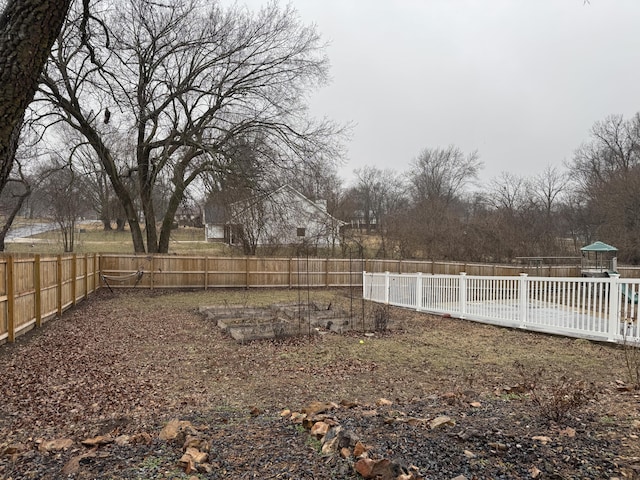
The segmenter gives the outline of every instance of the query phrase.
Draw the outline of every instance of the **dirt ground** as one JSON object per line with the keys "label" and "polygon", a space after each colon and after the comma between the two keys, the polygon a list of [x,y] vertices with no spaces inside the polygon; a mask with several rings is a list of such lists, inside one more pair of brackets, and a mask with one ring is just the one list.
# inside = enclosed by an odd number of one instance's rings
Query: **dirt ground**
{"label": "dirt ground", "polygon": [[[390,459],[395,470],[382,478],[471,479],[553,478],[638,478],[640,467],[640,397],[634,387],[640,361],[630,348],[500,328],[390,308],[391,331],[368,336],[361,331],[362,313],[369,323],[376,310],[346,290],[300,292],[280,290],[182,292],[102,289],[87,301],[42,327],[0,348],[0,479],[171,479],[362,478],[354,470],[355,458],[322,452],[322,443],[301,423],[281,414],[285,408],[297,413],[314,402],[329,402],[323,418],[358,437],[372,460]],[[236,305],[259,306],[300,300],[323,302],[342,307],[353,316],[357,331],[238,344],[197,311],[203,305]],[[199,449],[208,455],[203,467],[193,469],[181,462],[184,438],[164,440],[160,434],[170,420],[182,420],[201,441]],[[449,419],[440,426],[433,426],[437,418]]]}

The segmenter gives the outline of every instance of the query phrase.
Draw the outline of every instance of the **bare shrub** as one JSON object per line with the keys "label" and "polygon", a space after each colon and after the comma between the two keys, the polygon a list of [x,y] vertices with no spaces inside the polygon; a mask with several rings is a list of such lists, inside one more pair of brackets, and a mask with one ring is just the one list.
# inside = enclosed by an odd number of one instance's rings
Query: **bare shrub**
{"label": "bare shrub", "polygon": [[390,310],[388,305],[376,305],[373,312],[374,324],[374,330],[377,332],[383,332],[387,330],[389,325],[390,315]]}
{"label": "bare shrub", "polygon": [[596,397],[596,391],[593,385],[587,382],[572,379],[564,375],[542,384],[546,372],[544,368],[533,370],[526,370],[522,364],[516,361],[516,367],[523,380],[522,384],[529,393],[529,397],[535,406],[540,416],[548,421],[561,422]]}

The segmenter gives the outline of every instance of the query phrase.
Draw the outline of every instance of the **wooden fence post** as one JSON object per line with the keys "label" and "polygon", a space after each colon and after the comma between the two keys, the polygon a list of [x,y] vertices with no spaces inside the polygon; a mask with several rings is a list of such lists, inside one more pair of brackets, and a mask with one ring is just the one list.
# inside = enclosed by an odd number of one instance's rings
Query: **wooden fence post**
{"label": "wooden fence post", "polygon": [[205,262],[204,269],[204,290],[206,291],[208,288],[208,256],[205,256],[204,261]]}
{"label": "wooden fence post", "polygon": [[97,255],[98,254],[94,254],[93,267],[94,284],[94,288],[93,290],[94,292],[98,290],[99,286],[100,278],[100,273],[101,266],[100,264],[102,260],[102,257]]}
{"label": "wooden fence post", "polygon": [[77,289],[77,254],[74,253],[72,256],[72,265],[71,274],[72,280],[71,285],[72,305],[74,306],[76,305]]}
{"label": "wooden fence post", "polygon": [[59,318],[62,314],[62,289],[63,285],[62,278],[62,259],[61,255],[57,255],[57,314]]}
{"label": "wooden fence post", "polygon": [[36,253],[34,260],[34,310],[36,322],[36,327],[41,327],[42,317],[41,294],[42,293],[41,276],[41,255]]}
{"label": "wooden fence post", "polygon": [[12,343],[15,341],[15,303],[14,280],[14,263],[13,256],[9,256],[7,259],[6,268],[6,279],[7,301],[7,315],[8,337],[8,341]]}
{"label": "wooden fence post", "polygon": [[289,289],[292,289],[293,284],[292,281],[293,274],[292,273],[292,268],[293,260],[290,256],[289,261],[288,277]]}
{"label": "wooden fence post", "polygon": [[88,275],[88,254],[85,253],[83,262],[84,272],[84,299],[86,300],[88,297],[89,292]]}
{"label": "wooden fence post", "polygon": [[250,269],[249,258],[247,255],[245,258],[245,284],[246,282],[245,288],[249,290],[250,282]]}
{"label": "wooden fence post", "polygon": [[151,255],[150,264],[150,289],[154,291],[155,283],[155,273],[154,275],[155,269],[155,264],[154,259],[155,261],[155,255]]}
{"label": "wooden fence post", "polygon": [[328,287],[329,287],[329,260],[328,256],[325,260],[325,286]]}

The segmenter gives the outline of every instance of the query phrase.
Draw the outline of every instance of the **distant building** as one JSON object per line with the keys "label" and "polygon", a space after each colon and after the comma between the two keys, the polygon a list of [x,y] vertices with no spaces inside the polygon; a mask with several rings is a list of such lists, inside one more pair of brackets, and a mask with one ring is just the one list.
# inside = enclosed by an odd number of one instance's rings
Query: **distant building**
{"label": "distant building", "polygon": [[255,246],[278,245],[298,245],[303,243],[315,246],[330,246],[339,243],[339,232],[344,223],[328,213],[326,200],[312,201],[290,186],[285,185],[267,194],[232,203],[228,206],[209,203],[204,208],[204,218],[207,241],[222,242],[232,245],[249,243]]}

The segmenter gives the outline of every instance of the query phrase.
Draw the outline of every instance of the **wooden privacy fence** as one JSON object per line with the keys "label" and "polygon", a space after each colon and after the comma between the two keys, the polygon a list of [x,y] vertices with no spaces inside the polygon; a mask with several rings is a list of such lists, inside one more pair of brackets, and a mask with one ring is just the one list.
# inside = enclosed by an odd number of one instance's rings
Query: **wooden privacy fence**
{"label": "wooden privacy fence", "polygon": [[[481,264],[477,263],[403,260],[309,258],[218,257],[174,255],[143,255],[101,254],[100,259],[100,271],[111,288],[126,287],[147,288],[210,288],[229,287],[242,288],[265,287],[327,287],[362,286],[362,271],[374,273],[411,273],[457,275],[463,272],[478,276],[517,276],[525,272],[530,276],[561,277],[580,277],[578,266],[536,266]],[[640,278],[640,267],[618,267],[623,278]]]}
{"label": "wooden privacy fence", "polygon": [[55,316],[60,316],[62,312],[95,291],[98,287],[99,258],[96,254],[79,255],[40,256],[7,256],[0,259],[0,341],[14,341],[15,337]]}
{"label": "wooden privacy fence", "polygon": [[[244,288],[263,287],[331,287],[362,286],[362,272],[405,274],[413,273],[455,275],[465,272],[471,276],[517,276],[524,273],[534,276],[561,277],[578,277],[578,268],[573,266],[528,266],[426,261],[357,259],[306,258],[210,257],[205,256],[93,254],[48,256],[42,255],[20,256],[5,256],[0,259],[0,341],[13,341],[16,336],[62,312],[102,286],[148,288],[195,288],[202,289],[226,287]],[[640,278],[640,268],[618,266],[622,278]]]}

